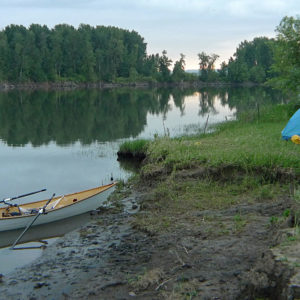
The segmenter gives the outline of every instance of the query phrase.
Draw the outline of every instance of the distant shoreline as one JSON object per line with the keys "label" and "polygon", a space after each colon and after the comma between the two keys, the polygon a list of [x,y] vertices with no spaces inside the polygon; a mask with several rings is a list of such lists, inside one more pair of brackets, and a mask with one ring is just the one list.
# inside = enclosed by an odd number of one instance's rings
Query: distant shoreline
{"label": "distant shoreline", "polygon": [[186,88],[193,87],[197,88],[206,87],[212,87],[235,86],[257,86],[258,84],[250,82],[240,83],[213,82],[203,82],[199,81],[189,82],[142,82],[120,83],[96,82],[92,83],[67,81],[65,82],[46,82],[36,83],[32,82],[26,83],[0,83],[0,91],[21,90],[64,90],[87,89],[100,89],[121,88],[125,87],[136,88],[171,87],[175,87]]}

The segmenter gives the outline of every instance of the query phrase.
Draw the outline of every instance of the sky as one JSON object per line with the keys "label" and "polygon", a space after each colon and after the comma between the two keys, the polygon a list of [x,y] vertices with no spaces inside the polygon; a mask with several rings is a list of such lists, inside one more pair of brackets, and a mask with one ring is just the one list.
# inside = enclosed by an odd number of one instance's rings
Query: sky
{"label": "sky", "polygon": [[227,61],[234,53],[239,44],[245,40],[251,41],[255,37],[265,36],[270,38],[276,36],[275,30],[284,16],[300,16],[300,0],[0,0],[0,30],[4,29],[7,25],[14,24],[28,26],[32,23],[46,25],[51,29],[57,24],[67,23],[76,27],[80,24],[114,26],[125,29],[137,31],[146,41],[148,54],[162,53],[163,49],[167,51],[167,55],[174,62],[180,58],[180,53],[185,54],[186,64],[186,69],[198,69],[198,53],[203,51],[209,54],[214,53],[220,55],[216,67],[223,61]]}

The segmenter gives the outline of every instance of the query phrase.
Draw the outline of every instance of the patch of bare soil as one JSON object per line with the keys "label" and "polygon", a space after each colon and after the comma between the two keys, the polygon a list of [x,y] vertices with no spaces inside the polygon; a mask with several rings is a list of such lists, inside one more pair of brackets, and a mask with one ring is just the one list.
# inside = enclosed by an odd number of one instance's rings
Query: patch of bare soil
{"label": "patch of bare soil", "polygon": [[[143,213],[137,209],[147,199],[151,187],[138,191],[122,200],[125,205],[124,211],[115,213],[107,211],[95,217],[93,222],[67,235],[55,244],[48,247],[35,263],[0,278],[0,299],[208,299],[294,299],[287,285],[294,270],[276,259],[270,248],[278,242],[278,227],[272,225],[269,218],[282,216],[282,212],[291,206],[289,198],[282,199],[271,203],[240,204],[228,209],[220,210],[194,211],[190,217],[194,221],[180,219],[180,226],[173,230],[152,234],[133,228],[132,223],[135,213]],[[247,217],[241,220],[240,215]],[[284,226],[288,227],[288,221]]]}

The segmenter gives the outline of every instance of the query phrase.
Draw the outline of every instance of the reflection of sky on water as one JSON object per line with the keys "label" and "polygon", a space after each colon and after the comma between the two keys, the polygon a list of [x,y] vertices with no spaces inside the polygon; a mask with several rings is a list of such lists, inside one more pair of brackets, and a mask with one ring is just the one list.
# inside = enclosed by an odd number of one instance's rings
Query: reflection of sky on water
{"label": "reflection of sky on water", "polygon": [[[37,249],[12,250],[11,251],[9,247],[4,248],[0,249],[0,256],[1,272],[4,276],[5,275],[17,268],[20,268],[30,263],[39,257],[40,257],[41,253],[42,253],[42,249],[36,248]],[[33,242],[29,243],[23,245],[29,247],[37,247],[41,246],[41,243],[37,242]],[[47,240],[47,241],[49,245],[57,240],[58,239],[54,238]]]}
{"label": "reflection of sky on water", "polygon": [[[57,195],[75,192],[80,190],[94,187],[98,185],[109,183],[111,174],[116,178],[126,178],[129,174],[125,171],[120,169],[116,154],[118,147],[118,143],[94,143],[88,146],[83,146],[78,142],[71,145],[62,147],[58,146],[54,143],[33,148],[30,144],[23,147],[8,147],[3,141],[0,145],[0,159],[1,163],[0,172],[0,189],[2,198],[7,197],[15,196],[43,188],[47,188],[47,192],[39,194],[34,197],[30,197],[30,200],[50,197],[54,191]],[[27,197],[22,199],[26,202],[29,201]]]}
{"label": "reflection of sky on water", "polygon": [[[112,142],[95,142],[89,145],[83,145],[79,142],[75,142],[71,144],[63,146],[59,146],[52,142],[47,145],[35,147],[29,144],[23,147],[11,147],[2,141],[0,144],[0,192],[3,198],[14,196],[44,188],[47,188],[47,192],[39,194],[32,198],[25,198],[21,200],[27,202],[30,200],[50,197],[54,192],[58,195],[75,192],[110,182],[111,173],[115,179],[128,179],[129,173],[120,167],[116,154],[119,146],[123,139]],[[172,98],[168,101],[170,109],[166,113],[154,114],[147,113],[147,125],[137,138],[153,138],[154,134],[164,135],[165,131],[169,131],[171,136],[174,136],[186,133],[192,133],[204,127],[209,113],[208,124],[213,124],[218,122],[225,121],[225,117],[234,114],[227,105],[222,106],[219,99],[215,96],[213,108],[210,107],[208,113],[198,114],[201,110],[199,98],[199,93],[184,97],[183,109],[183,113],[176,107]],[[98,130],[106,130],[103,128]]]}
{"label": "reflection of sky on water", "polygon": [[[194,95],[185,97],[183,114],[180,110],[180,108],[176,107],[172,99],[169,102],[170,109],[164,118],[164,114],[155,115],[147,113],[147,125],[144,130],[139,136],[139,138],[153,138],[154,134],[164,135],[167,130],[169,131],[171,136],[175,136],[187,133],[193,133],[201,128],[204,128],[209,114],[208,125],[214,124],[225,121],[226,117],[231,118],[235,111],[230,109],[227,104],[224,107],[221,103],[220,99],[216,97],[214,100],[214,109],[210,108],[209,112],[202,115],[199,113],[201,109],[199,103],[199,94],[195,93]],[[197,126],[190,126],[195,125]]]}
{"label": "reflection of sky on water", "polygon": [[43,248],[40,247],[45,245],[45,243],[39,242],[36,242],[41,240],[46,241],[49,245],[55,242],[59,236],[61,236],[91,221],[94,218],[88,213],[46,224],[31,227],[22,238],[20,244],[16,245],[16,249],[23,249],[12,251],[9,248],[17,238],[22,233],[23,229],[7,231],[8,232],[0,232],[0,259],[1,273],[5,275],[16,268],[20,268],[25,265],[31,262],[42,254]]}

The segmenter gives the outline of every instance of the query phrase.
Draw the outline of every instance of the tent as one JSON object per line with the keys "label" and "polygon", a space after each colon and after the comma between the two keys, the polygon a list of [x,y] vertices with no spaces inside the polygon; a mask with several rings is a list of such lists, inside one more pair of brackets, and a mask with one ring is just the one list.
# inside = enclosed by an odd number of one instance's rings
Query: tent
{"label": "tent", "polygon": [[300,136],[300,109],[298,109],[290,119],[286,126],[283,130],[282,133],[282,139],[287,140],[291,139],[292,137],[292,136],[296,135]]}

